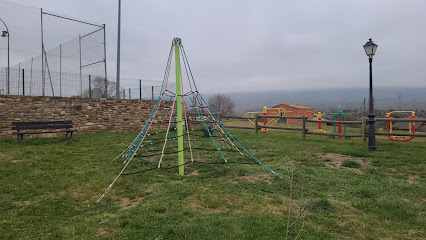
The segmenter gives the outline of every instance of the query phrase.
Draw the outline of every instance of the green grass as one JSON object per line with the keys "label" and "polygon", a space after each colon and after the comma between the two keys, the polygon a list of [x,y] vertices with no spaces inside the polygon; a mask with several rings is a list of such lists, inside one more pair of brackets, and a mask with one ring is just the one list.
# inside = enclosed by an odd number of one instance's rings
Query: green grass
{"label": "green grass", "polygon": [[344,167],[351,168],[361,168],[361,164],[358,163],[358,162],[351,160],[346,159],[348,160],[344,160],[341,165]]}
{"label": "green grass", "polygon": [[[111,190],[100,203],[96,203],[97,199],[111,183],[122,167],[122,160],[113,160],[132,141],[136,134],[106,133],[76,134],[72,141],[65,141],[61,138],[25,139],[21,145],[14,139],[0,139],[0,236],[4,239],[218,239],[283,239],[285,235],[289,189],[287,170],[290,166],[296,168],[293,186],[293,220],[302,201],[308,201],[304,227],[298,239],[424,239],[426,226],[426,148],[423,143],[410,142],[406,143],[378,140],[378,152],[370,153],[362,142],[351,139],[339,139],[308,135],[306,140],[302,140],[299,132],[270,131],[266,134],[255,135],[253,131],[232,129],[231,133],[252,153],[269,167],[284,177],[284,181],[274,177],[259,165],[222,164],[218,165],[193,163],[185,166],[187,176],[179,177],[176,169],[150,171],[146,173],[120,177]],[[336,159],[321,156],[332,154],[362,161],[360,168],[329,167]],[[129,165],[129,172],[144,169],[157,164],[159,157],[146,160],[136,159]],[[223,161],[217,152],[195,152],[198,160],[217,162]],[[164,166],[173,166],[176,156],[167,156],[164,160]],[[295,237],[303,222],[299,221],[290,232],[290,238]]]}

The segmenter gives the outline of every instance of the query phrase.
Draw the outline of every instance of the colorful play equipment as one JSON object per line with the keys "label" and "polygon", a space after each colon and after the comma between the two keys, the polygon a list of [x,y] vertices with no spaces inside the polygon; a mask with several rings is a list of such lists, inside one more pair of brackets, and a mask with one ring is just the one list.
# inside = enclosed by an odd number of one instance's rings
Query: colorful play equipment
{"label": "colorful play equipment", "polygon": [[[386,118],[389,119],[396,119],[395,117],[391,117],[392,114],[405,113],[409,113],[412,115],[405,118],[408,119],[415,119],[415,112],[413,111],[394,111],[386,113]],[[413,139],[413,136],[396,136],[390,135],[389,138],[390,139],[394,141],[401,141],[399,142],[405,141],[409,141]],[[415,134],[415,126],[414,122],[408,122],[409,127],[408,125],[409,133]],[[388,133],[392,133],[393,131],[393,125],[392,121],[387,121],[387,131]]]}
{"label": "colorful play equipment", "polygon": [[[343,113],[340,105],[339,104],[339,109],[337,113],[327,113],[327,115],[334,115],[334,121],[345,121],[345,115],[351,114],[353,113]],[[339,124],[334,123],[334,128],[333,132],[336,133],[336,129],[337,127],[337,132],[338,134],[342,134],[342,128],[343,126],[344,134],[345,136],[347,132],[346,129],[346,124],[338,123]],[[343,136],[338,136],[339,139],[343,138],[341,137]],[[335,137],[333,136],[328,136],[331,137]]]}
{"label": "colorful play equipment", "polygon": [[[326,131],[322,129],[322,123],[320,122],[318,122],[318,129],[316,130],[314,130],[314,132],[325,133],[326,133]],[[322,120],[322,116],[326,115],[327,114],[323,114],[320,112],[316,113],[318,114],[313,114],[319,119],[317,120]]]}
{"label": "colorful play equipment", "polygon": [[[270,169],[254,156],[235,139],[221,123],[198,90],[184,49],[180,38],[175,38],[171,45],[160,95],[144,127],[133,141],[116,159],[124,159],[123,166],[116,177],[99,198],[98,203],[108,193],[120,176],[138,174],[159,169],[170,169],[177,168],[180,176],[184,176],[184,167],[188,164],[226,164],[230,163],[241,164],[253,164],[260,165],[272,174],[282,179],[279,174]],[[168,88],[168,84],[173,56],[175,61],[176,89]],[[211,158],[196,157],[202,151],[208,151]],[[190,110],[195,112],[198,120],[190,120]],[[185,84],[180,82],[186,78],[190,89],[184,89]],[[134,158],[139,158],[139,164],[130,164]],[[197,131],[207,132],[207,137],[197,132]],[[217,158],[213,157],[212,152],[217,152]],[[196,124],[201,129],[190,127]],[[191,104],[187,104],[188,99]]]}
{"label": "colorful play equipment", "polygon": [[[254,117],[258,114],[268,115],[277,116],[283,116],[286,114],[286,110],[282,108],[267,108],[265,105],[262,112],[247,112],[245,115],[245,117],[249,118],[253,118]],[[279,118],[264,118],[263,124],[264,128],[264,132],[266,135],[267,131],[267,126],[271,126],[278,122]],[[250,119],[247,120],[254,125],[255,125],[255,122]]]}

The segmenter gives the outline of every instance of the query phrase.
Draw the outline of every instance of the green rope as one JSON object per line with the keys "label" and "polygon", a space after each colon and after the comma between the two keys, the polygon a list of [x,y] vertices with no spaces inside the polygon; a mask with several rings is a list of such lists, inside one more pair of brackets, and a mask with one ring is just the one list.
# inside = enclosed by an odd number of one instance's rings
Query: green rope
{"label": "green rope", "polygon": [[[211,140],[212,140],[216,148],[222,157],[225,161],[226,163],[227,161],[227,159],[226,158],[221,151],[215,141],[212,137],[210,131],[206,125],[203,118],[200,114],[198,110],[198,108],[195,108],[196,111],[198,116],[199,116],[202,123],[204,127],[207,131]],[[190,98],[189,98],[191,101],[194,106],[194,101]]]}

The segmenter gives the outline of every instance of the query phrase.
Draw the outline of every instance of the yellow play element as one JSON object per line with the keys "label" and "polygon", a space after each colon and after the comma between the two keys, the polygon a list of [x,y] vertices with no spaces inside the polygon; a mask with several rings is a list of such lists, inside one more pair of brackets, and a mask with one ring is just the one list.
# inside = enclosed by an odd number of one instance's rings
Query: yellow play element
{"label": "yellow play element", "polygon": [[[318,129],[314,130],[314,132],[326,133],[327,132],[322,129],[322,123],[320,122],[318,122]],[[313,114],[319,119],[317,120],[321,120],[323,118],[321,117],[327,114],[323,114],[320,112],[316,113],[318,114]]]}
{"label": "yellow play element", "polygon": [[[245,115],[245,117],[249,118],[253,118],[254,117],[258,114],[268,115],[277,116],[283,116],[286,114],[286,110],[282,108],[267,108],[265,105],[262,112],[247,112]],[[270,119],[264,118],[263,124],[260,122],[258,122],[258,125],[261,126],[271,126],[278,122],[279,118],[268,118]],[[255,122],[250,119],[247,120],[254,125],[255,125]]]}
{"label": "yellow play element", "polygon": [[[413,111],[391,111],[393,112],[386,113],[386,118],[389,119],[394,119],[396,118],[390,116],[393,114],[400,113],[411,113],[411,116],[410,116],[405,119],[415,119],[415,112]],[[413,136],[395,136],[391,135],[393,136],[388,136],[391,140],[398,141],[409,141],[413,139]],[[388,121],[387,124],[387,131],[388,133],[392,133],[393,131],[393,125],[392,121]],[[408,122],[409,128],[409,132],[407,133],[415,133],[415,129],[414,122]]]}

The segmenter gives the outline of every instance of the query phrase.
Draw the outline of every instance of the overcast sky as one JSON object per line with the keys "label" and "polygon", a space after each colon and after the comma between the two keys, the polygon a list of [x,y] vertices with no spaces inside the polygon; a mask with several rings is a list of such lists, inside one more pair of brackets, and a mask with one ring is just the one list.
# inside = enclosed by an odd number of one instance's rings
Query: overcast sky
{"label": "overcast sky", "polygon": [[[368,87],[368,59],[362,47],[371,37],[379,46],[373,61],[374,81],[375,86],[405,87],[426,87],[426,33],[425,29],[426,17],[426,1],[420,0],[343,1],[339,0],[306,1],[264,0],[217,0],[213,1],[189,0],[172,1],[156,0],[148,1],[122,0],[121,71],[123,77],[162,80],[169,49],[173,38],[179,36],[182,40],[200,91],[211,93],[219,92],[288,90],[301,89],[360,87]],[[8,0],[12,2],[45,9],[55,12],[99,23],[105,23],[107,28],[107,50],[108,74],[113,77],[116,72],[117,14],[117,0]]]}

